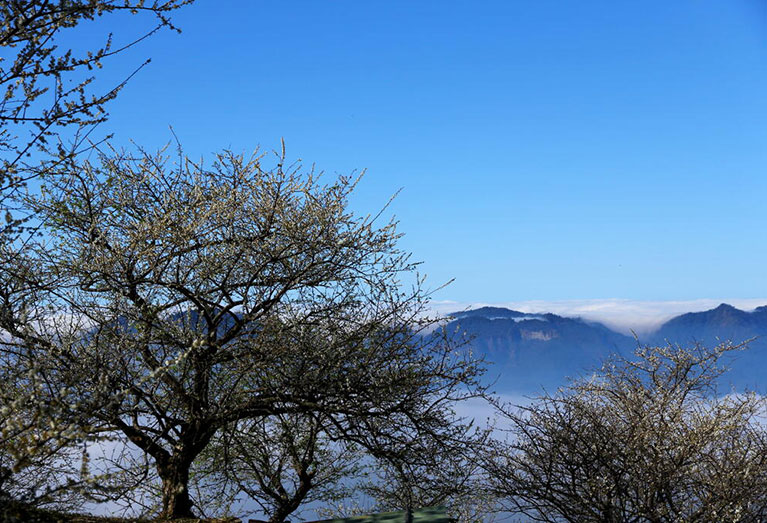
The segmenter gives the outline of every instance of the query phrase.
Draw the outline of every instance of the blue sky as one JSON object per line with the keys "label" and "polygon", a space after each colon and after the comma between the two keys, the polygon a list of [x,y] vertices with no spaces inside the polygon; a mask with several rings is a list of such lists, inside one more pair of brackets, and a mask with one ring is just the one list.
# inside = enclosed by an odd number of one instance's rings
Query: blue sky
{"label": "blue sky", "polygon": [[[633,300],[694,300],[704,298],[758,298],[767,296],[767,216],[767,3],[757,0],[695,0],[628,2],[495,1],[467,2],[200,0],[174,17],[183,33],[160,33],[108,64],[99,81],[103,86],[122,77],[146,57],[153,58],[110,107],[112,118],[102,129],[116,132],[117,144],[132,140],[153,149],[170,140],[169,124],[193,156],[227,148],[248,152],[258,145],[272,150],[285,138],[289,155],[333,174],[368,169],[352,204],[360,213],[376,212],[398,188],[403,190],[390,209],[400,221],[403,248],[413,252],[434,287],[454,277],[456,281],[434,297],[463,303],[618,298]],[[118,44],[141,29],[139,20],[110,18]],[[91,36],[99,35],[105,24],[93,24]]]}

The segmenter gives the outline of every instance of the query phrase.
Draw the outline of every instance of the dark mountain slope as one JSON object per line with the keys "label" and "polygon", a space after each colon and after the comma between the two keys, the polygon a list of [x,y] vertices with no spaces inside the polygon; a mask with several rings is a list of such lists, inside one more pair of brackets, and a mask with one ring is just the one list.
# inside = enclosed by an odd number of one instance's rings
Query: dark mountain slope
{"label": "dark mountain slope", "polygon": [[722,304],[715,308],[707,311],[684,314],[671,319],[662,325],[650,338],[651,342],[659,343],[667,340],[676,343],[686,343],[697,341],[707,344],[717,343],[717,339],[738,342],[760,335],[767,334],[767,307],[761,307],[753,312],[746,312],[727,304]]}
{"label": "dark mountain slope", "polygon": [[469,340],[469,346],[488,361],[488,377],[492,380],[497,379],[495,388],[499,391],[510,390],[528,392],[540,391],[541,387],[553,388],[564,383],[566,378],[581,375],[599,366],[604,358],[614,352],[625,352],[635,345],[634,339],[615,332],[600,324],[551,314],[529,314],[506,309],[486,307],[481,309],[452,314],[448,329],[459,339]]}
{"label": "dark mountain slope", "polygon": [[731,370],[721,378],[722,390],[733,387],[739,390],[746,388],[762,392],[767,392],[767,306],[759,307],[750,313],[726,304],[722,304],[711,310],[680,315],[663,324],[657,332],[641,340],[643,343],[660,344],[672,343],[687,346],[697,343],[709,347],[725,342],[739,344],[750,340],[747,349],[729,355],[725,362]]}

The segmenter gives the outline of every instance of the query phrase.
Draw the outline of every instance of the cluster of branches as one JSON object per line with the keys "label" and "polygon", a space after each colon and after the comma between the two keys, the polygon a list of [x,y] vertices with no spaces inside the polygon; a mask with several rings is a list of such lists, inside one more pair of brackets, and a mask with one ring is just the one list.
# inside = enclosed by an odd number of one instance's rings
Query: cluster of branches
{"label": "cluster of branches", "polygon": [[[117,84],[101,90],[94,89],[94,69],[100,69],[107,59],[131,47],[163,27],[174,29],[170,16],[171,12],[193,0],[1,0],[0,5],[0,138],[0,208],[5,214],[5,233],[17,231],[22,219],[11,212],[15,207],[12,197],[27,181],[49,166],[77,154],[88,146],[86,139],[90,129],[107,119],[106,104],[115,98],[132,74]],[[70,49],[60,49],[58,41],[63,33],[70,33],[77,25],[119,12],[151,14],[156,22],[155,26],[119,46],[113,45],[112,33],[105,33],[101,43],[77,53]]]}
{"label": "cluster of branches", "polygon": [[497,442],[486,463],[492,488],[509,511],[522,513],[536,521],[605,521],[628,522],[677,521],[763,521],[767,514],[767,429],[764,425],[765,399],[753,393],[717,395],[715,384],[724,371],[721,357],[743,347],[724,344],[710,350],[702,347],[683,348],[676,346],[638,348],[633,360],[614,358],[590,379],[575,382],[555,395],[546,395],[526,407],[499,406],[511,433],[508,442]]}

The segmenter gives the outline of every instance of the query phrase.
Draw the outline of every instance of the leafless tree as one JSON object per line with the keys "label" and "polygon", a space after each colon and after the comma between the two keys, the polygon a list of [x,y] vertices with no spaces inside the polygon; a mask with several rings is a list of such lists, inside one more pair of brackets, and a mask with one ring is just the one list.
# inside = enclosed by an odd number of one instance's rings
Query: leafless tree
{"label": "leafless tree", "polygon": [[627,522],[681,521],[763,521],[767,513],[767,435],[759,418],[765,414],[764,400],[755,394],[716,395],[715,382],[724,371],[721,357],[743,347],[723,344],[711,350],[698,346],[687,349],[675,346],[637,348],[634,360],[613,358],[589,379],[577,381],[553,395],[546,394],[527,407],[500,406],[511,429],[509,441],[497,443],[486,464],[495,492],[504,499],[507,508],[538,521],[604,521]]}
{"label": "leafless tree", "polygon": [[456,352],[447,337],[423,336],[427,297],[410,256],[396,247],[399,236],[393,221],[377,227],[375,217],[354,215],[346,203],[356,181],[343,176],[324,184],[316,173],[285,164],[284,153],[267,169],[263,155],[247,158],[229,153],[220,154],[209,167],[181,158],[172,166],[163,155],[109,153],[96,164],[68,162],[48,179],[41,196],[27,202],[48,226],[47,235],[4,264],[19,284],[0,288],[0,327],[10,334],[1,347],[8,357],[37,364],[53,402],[65,388],[76,400],[71,418],[91,433],[119,433],[152,458],[162,483],[163,517],[192,516],[193,508],[188,488],[191,466],[221,430],[243,421],[298,415],[321,416],[335,439],[377,452],[426,437],[447,441],[455,436],[454,402],[473,395],[481,368],[469,356]]}
{"label": "leafless tree", "polygon": [[358,446],[341,441],[332,441],[322,416],[310,415],[279,415],[271,417],[241,421],[227,427],[218,434],[203,454],[201,470],[196,473],[202,485],[201,491],[216,498],[233,499],[241,494],[256,502],[263,513],[268,515],[270,522],[281,522],[308,503],[339,503],[352,497],[364,472],[365,454]]}

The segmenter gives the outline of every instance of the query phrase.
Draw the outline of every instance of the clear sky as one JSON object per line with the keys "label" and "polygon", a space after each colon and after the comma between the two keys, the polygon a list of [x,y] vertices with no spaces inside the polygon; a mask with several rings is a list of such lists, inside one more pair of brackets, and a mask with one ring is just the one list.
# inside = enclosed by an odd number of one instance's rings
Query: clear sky
{"label": "clear sky", "polygon": [[[434,297],[463,303],[618,298],[633,300],[691,300],[705,298],[757,298],[767,296],[767,6],[763,0],[587,1],[320,1],[200,0],[174,17],[183,34],[159,33],[107,66],[103,83],[122,77],[148,55],[153,58],[110,107],[112,117],[105,129],[116,131],[118,144],[133,140],[152,149],[169,141],[171,124],[188,151],[198,156],[228,147],[238,151],[276,148],[284,137],[289,154],[332,174],[368,169],[352,205],[360,212],[376,212],[398,188],[404,189],[391,208],[406,235],[400,244],[422,261],[432,287],[452,278],[456,281]],[[113,26],[118,44],[138,26],[128,19]]]}

